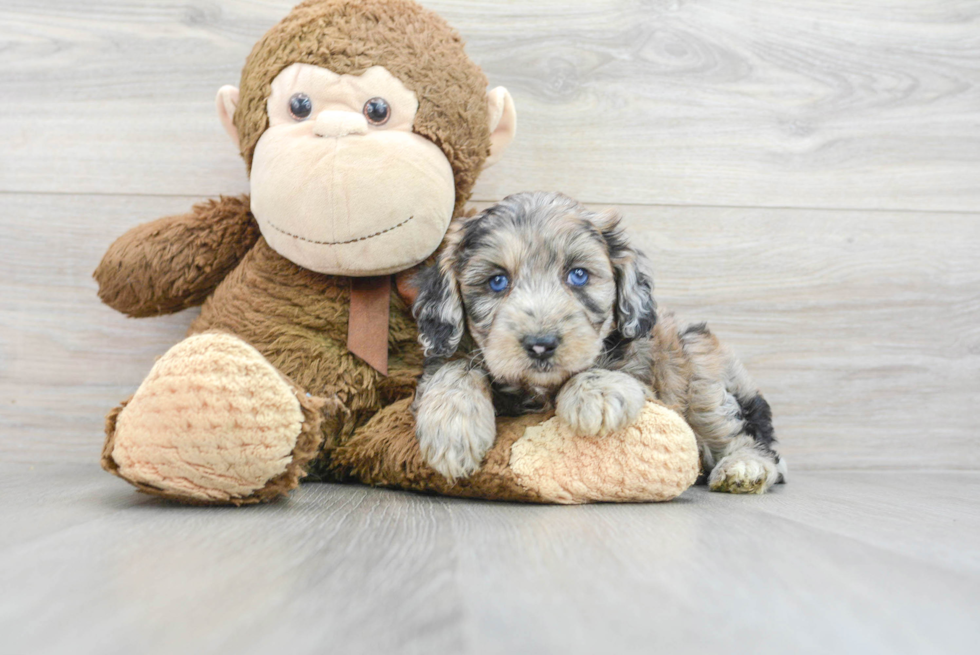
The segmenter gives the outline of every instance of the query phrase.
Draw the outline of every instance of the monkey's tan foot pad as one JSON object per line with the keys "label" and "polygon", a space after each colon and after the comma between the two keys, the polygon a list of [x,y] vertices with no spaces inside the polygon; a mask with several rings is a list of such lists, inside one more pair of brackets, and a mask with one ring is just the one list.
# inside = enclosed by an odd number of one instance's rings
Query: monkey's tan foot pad
{"label": "monkey's tan foot pad", "polygon": [[520,485],[540,495],[544,501],[565,504],[596,502],[636,502],[665,501],[675,498],[694,483],[699,473],[699,455],[694,432],[678,414],[658,403],[647,402],[636,421],[622,430],[605,436],[591,437],[578,436],[556,418],[552,418],[539,425],[527,427],[522,437],[511,445],[510,468]]}
{"label": "monkey's tan foot pad", "polygon": [[277,371],[256,349],[234,336],[221,333],[206,333],[186,338],[160,358],[132,398],[107,416],[107,438],[102,457],[103,467],[146,492],[193,504],[245,504],[270,500],[295,487],[304,473],[303,467],[317,452],[322,436],[320,426],[327,401],[305,394]]}

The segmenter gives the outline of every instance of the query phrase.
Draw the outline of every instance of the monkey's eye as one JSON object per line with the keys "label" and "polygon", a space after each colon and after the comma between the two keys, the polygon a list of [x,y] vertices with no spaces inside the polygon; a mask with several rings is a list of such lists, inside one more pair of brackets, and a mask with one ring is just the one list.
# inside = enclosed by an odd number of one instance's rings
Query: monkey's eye
{"label": "monkey's eye", "polygon": [[290,114],[296,119],[302,121],[309,117],[312,112],[312,101],[306,94],[300,93],[296,93],[290,98],[289,105]]}
{"label": "monkey's eye", "polygon": [[589,280],[589,274],[587,270],[582,268],[575,268],[570,271],[567,276],[567,281],[570,285],[578,287],[586,285]]}
{"label": "monkey's eye", "polygon": [[502,292],[508,288],[509,284],[509,278],[505,275],[499,274],[492,277],[488,280],[488,285],[491,290],[496,293]]}
{"label": "monkey's eye", "polygon": [[367,101],[363,108],[363,114],[372,125],[383,125],[389,120],[391,112],[389,105],[385,99],[379,97],[375,97]]}

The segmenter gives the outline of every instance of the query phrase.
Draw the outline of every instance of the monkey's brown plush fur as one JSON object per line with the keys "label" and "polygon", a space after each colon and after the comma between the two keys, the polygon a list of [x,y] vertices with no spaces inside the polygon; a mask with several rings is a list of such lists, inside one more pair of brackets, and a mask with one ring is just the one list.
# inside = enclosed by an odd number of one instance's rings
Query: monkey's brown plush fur
{"label": "monkey's brown plush fur", "polygon": [[[409,407],[423,359],[409,305],[398,293],[391,293],[388,374],[384,376],[346,350],[351,278],[308,271],[274,251],[261,235],[246,196],[201,203],[188,214],[163,218],[130,230],[112,245],[95,272],[103,302],[132,317],[155,316],[204,304],[186,339],[161,358],[135,395],[107,415],[103,467],[145,492],[192,504],[248,504],[270,500],[291,490],[306,473],[320,480],[356,480],[372,484],[453,495],[536,502],[585,502],[599,500],[664,500],[676,496],[695,480],[698,462],[693,433],[676,414],[653,402],[635,430],[597,440],[571,438],[547,415],[500,420],[497,442],[475,476],[452,484],[424,464],[419,452]],[[298,7],[256,44],[243,70],[240,101],[234,115],[242,155],[249,166],[257,141],[269,125],[265,107],[272,79],[286,66],[300,61],[341,74],[357,74],[372,66],[383,65],[419,97],[413,131],[436,144],[451,164],[456,184],[456,214],[461,212],[490,149],[485,76],[465,55],[460,37],[442,19],[407,0],[309,0]]]}

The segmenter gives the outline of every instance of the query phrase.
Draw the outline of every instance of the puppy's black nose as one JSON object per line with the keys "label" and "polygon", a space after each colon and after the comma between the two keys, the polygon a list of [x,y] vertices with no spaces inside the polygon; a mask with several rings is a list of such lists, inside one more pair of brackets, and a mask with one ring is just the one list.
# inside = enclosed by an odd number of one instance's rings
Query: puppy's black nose
{"label": "puppy's black nose", "polygon": [[555,335],[542,335],[530,335],[523,338],[522,344],[530,357],[539,360],[546,360],[552,357],[561,340]]}

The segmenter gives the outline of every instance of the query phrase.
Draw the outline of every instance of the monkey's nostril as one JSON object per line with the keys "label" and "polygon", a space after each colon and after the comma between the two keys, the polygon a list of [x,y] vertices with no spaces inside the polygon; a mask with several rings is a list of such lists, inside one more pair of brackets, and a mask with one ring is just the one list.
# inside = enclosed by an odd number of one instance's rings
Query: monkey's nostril
{"label": "monkey's nostril", "polygon": [[523,338],[522,343],[528,355],[534,359],[541,360],[545,360],[551,358],[554,354],[560,342],[558,336],[552,334],[529,335]]}

